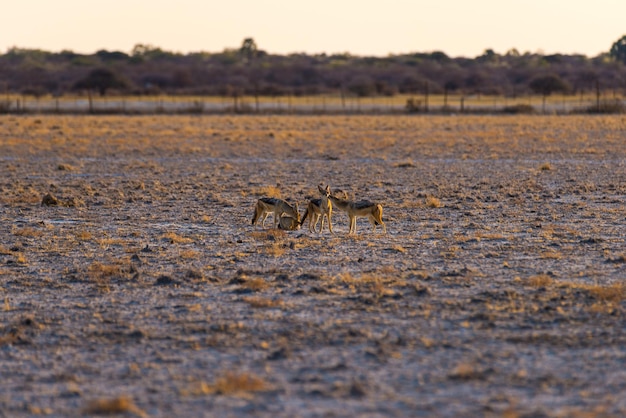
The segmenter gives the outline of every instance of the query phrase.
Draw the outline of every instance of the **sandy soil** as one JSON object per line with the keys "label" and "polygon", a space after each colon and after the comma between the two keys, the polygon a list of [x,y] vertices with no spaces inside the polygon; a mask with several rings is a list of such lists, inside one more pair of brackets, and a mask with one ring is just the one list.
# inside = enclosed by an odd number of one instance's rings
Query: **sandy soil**
{"label": "sandy soil", "polygon": [[[626,415],[626,291],[623,284],[626,277],[626,123],[623,117],[270,117],[186,116],[104,117],[0,117],[0,417],[101,415],[166,417],[201,416],[244,416],[277,417],[358,416],[616,417]],[[366,219],[358,220],[358,236],[348,236],[348,216],[336,210],[333,217],[335,234],[253,228],[250,223],[257,198],[277,195],[299,204],[301,214],[308,199],[316,198],[319,182],[355,198],[382,202],[388,234],[372,233]],[[57,204],[41,205],[48,192]]]}

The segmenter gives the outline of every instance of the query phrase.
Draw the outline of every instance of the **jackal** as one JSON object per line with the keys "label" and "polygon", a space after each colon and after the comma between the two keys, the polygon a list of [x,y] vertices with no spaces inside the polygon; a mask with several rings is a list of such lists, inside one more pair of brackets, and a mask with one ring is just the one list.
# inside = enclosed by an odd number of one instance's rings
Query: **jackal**
{"label": "jackal", "polygon": [[279,218],[279,223],[278,228],[282,230],[292,230],[290,231],[296,230],[300,228],[301,224],[298,220],[290,216],[288,216],[284,215]]}
{"label": "jackal", "polygon": [[315,228],[321,216],[321,223],[320,228],[317,232],[321,233],[323,230],[324,218],[328,219],[329,232],[333,233],[331,216],[332,218],[332,204],[329,199],[330,195],[330,187],[327,185],[325,189],[320,185],[318,185],[318,189],[322,198],[318,199],[314,199],[310,200],[308,206],[302,219],[303,224],[309,215],[309,232],[315,232]]}
{"label": "jackal", "polygon": [[375,231],[377,225],[381,225],[383,229],[384,233],[386,233],[386,226],[382,220],[383,208],[381,204],[364,200],[358,201],[351,201],[338,198],[332,195],[329,195],[329,199],[335,207],[342,211],[347,212],[350,224],[349,234],[356,234],[356,217],[367,217],[370,222],[373,226],[373,231]]}
{"label": "jackal", "polygon": [[284,200],[277,198],[267,198],[265,197],[258,199],[255,207],[255,211],[252,220],[252,225],[257,225],[260,219],[262,218],[262,227],[264,227],[265,221],[270,214],[274,213],[274,228],[277,228],[281,217],[285,215],[294,219],[300,224],[300,217],[297,203],[293,206]]}
{"label": "jackal", "polygon": [[306,222],[307,216],[309,219],[309,223],[308,227],[310,232],[315,232],[315,228],[318,222],[321,215],[320,204],[322,199],[313,199],[309,201],[309,202],[304,214],[302,218],[302,223]]}

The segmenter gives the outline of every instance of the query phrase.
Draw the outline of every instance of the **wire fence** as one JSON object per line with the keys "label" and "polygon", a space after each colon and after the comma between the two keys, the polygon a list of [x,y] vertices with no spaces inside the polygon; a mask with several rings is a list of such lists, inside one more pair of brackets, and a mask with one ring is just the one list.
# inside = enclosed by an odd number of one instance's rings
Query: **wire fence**
{"label": "wire fence", "polygon": [[410,96],[402,95],[387,97],[316,96],[298,97],[292,96],[270,97],[206,97],[166,96],[134,97],[130,96],[118,97],[70,96],[58,97],[39,97],[8,95],[0,99],[0,113],[9,114],[30,113],[87,114],[230,114],[242,113],[277,114],[392,114],[415,113],[510,113],[566,114],[573,113],[624,113],[626,109],[626,101],[624,96],[606,95],[529,96],[512,98],[503,96],[417,95]]}

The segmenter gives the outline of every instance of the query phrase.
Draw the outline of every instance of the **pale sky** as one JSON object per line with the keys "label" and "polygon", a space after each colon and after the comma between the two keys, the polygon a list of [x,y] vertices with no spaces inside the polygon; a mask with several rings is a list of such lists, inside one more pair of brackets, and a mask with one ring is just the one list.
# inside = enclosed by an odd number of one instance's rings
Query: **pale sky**
{"label": "pale sky", "polygon": [[0,7],[0,52],[5,53],[10,47],[41,49],[52,52],[64,50],[90,54],[102,49],[130,53],[136,43],[148,44],[173,52],[220,52],[227,48],[239,48],[244,38],[252,37],[260,49],[276,54],[299,53],[349,53],[362,56],[380,56],[418,52],[442,51],[452,57],[475,57],[490,49],[502,54],[515,47],[519,52],[582,54],[591,57],[608,51],[613,43],[626,34],[626,0],[375,0],[324,0],[310,1],[288,0],[116,0],[101,1],[81,0],[2,0]]}

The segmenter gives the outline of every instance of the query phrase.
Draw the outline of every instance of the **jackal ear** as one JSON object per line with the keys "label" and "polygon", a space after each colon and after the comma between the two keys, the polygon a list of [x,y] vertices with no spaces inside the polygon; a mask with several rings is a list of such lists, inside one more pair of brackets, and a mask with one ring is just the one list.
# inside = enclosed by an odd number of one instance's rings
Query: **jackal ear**
{"label": "jackal ear", "polygon": [[328,184],[327,186],[326,184],[325,193],[329,195],[331,194],[331,190]]}
{"label": "jackal ear", "polygon": [[324,193],[326,192],[324,188],[323,189],[322,184],[320,184],[317,186],[320,193]]}

